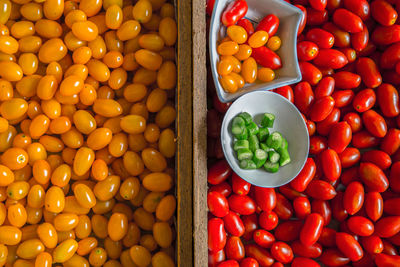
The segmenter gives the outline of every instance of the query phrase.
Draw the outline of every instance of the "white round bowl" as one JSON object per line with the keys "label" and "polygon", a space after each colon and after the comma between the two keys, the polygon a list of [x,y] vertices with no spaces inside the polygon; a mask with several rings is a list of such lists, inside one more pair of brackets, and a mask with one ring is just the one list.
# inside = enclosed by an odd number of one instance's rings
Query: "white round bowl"
{"label": "white round bowl", "polygon": [[[276,93],[268,91],[255,91],[240,97],[229,108],[224,117],[221,129],[221,141],[224,154],[227,161],[235,173],[248,182],[254,185],[262,187],[278,187],[288,183],[296,177],[303,167],[308,157],[309,145],[309,139],[307,127],[299,111],[292,103],[282,96]],[[288,149],[291,160],[289,164],[279,168],[279,171],[275,173],[269,173],[263,168],[252,170],[246,170],[240,168],[236,153],[233,148],[234,138],[231,132],[231,123],[233,118],[243,112],[247,112],[252,116],[254,121],[259,124],[264,113],[271,113],[275,115],[275,120],[273,128],[269,129],[271,133],[278,130],[288,142]]]}

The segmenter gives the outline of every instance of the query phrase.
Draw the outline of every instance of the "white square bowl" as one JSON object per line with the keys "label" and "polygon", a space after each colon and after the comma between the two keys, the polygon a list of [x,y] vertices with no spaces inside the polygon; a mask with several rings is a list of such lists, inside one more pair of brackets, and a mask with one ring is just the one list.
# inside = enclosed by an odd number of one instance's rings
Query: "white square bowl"
{"label": "white square bowl", "polygon": [[275,71],[276,75],[275,81],[267,82],[258,82],[246,85],[235,93],[226,93],[219,83],[219,75],[217,72],[217,64],[219,60],[219,56],[217,52],[217,42],[226,36],[226,28],[221,22],[221,15],[228,4],[231,0],[216,0],[211,20],[209,35],[209,49],[212,72],[217,94],[221,102],[231,102],[241,96],[249,92],[264,90],[269,90],[299,82],[301,79],[301,74],[297,58],[297,37],[298,27],[303,17],[302,11],[294,6],[282,0],[247,0],[248,7],[248,11],[245,17],[255,24],[262,20],[266,15],[273,14],[279,18],[280,24],[276,34],[283,41],[280,49],[276,52],[280,57],[282,61],[282,68]]}

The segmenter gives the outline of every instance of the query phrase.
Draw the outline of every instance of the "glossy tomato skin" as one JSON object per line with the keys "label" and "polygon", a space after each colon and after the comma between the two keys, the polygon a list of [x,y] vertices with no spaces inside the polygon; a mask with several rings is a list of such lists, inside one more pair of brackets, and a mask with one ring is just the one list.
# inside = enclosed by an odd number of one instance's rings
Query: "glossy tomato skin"
{"label": "glossy tomato skin", "polygon": [[320,49],[318,54],[316,58],[313,60],[314,64],[320,67],[330,68],[337,69],[344,67],[348,62],[347,58],[343,53],[338,50],[334,49]]}
{"label": "glossy tomato skin", "polygon": [[328,12],[325,10],[320,11],[312,8],[307,8],[307,19],[306,24],[310,26],[317,26],[321,25],[327,21],[328,19]]}
{"label": "glossy tomato skin", "polygon": [[299,24],[297,35],[299,36],[303,31],[306,25],[307,17],[307,12],[306,8],[302,5],[298,5],[300,4],[294,6],[298,8],[302,11],[303,15],[301,20]]}
{"label": "glossy tomato skin", "polygon": [[364,112],[362,116],[363,123],[366,129],[373,135],[377,137],[383,137],[386,135],[387,131],[387,125],[383,117],[375,111],[373,110],[369,110],[365,112]]}
{"label": "glossy tomato skin", "polygon": [[301,229],[303,224],[303,221],[299,220],[289,220],[279,224],[276,228],[274,233],[276,239],[282,241],[286,242],[290,242],[298,239],[300,234]]}
{"label": "glossy tomato skin", "polygon": [[346,121],[350,126],[353,134],[361,130],[362,126],[361,118],[357,113],[353,112],[349,112],[343,117],[343,121]]}
{"label": "glossy tomato skin", "polygon": [[316,87],[314,91],[315,97],[317,99],[327,96],[329,96],[333,93],[335,86],[335,81],[332,77],[328,76],[321,79],[321,80]]}
{"label": "glossy tomato skin", "polygon": [[340,251],[352,261],[356,261],[360,260],[363,256],[364,255],[363,250],[360,244],[355,240],[353,236],[347,233],[341,232],[337,233],[336,234],[336,244]]}
{"label": "glossy tomato skin", "polygon": [[218,267],[239,267],[239,263],[235,260],[226,260],[228,261],[224,261],[218,264]]}
{"label": "glossy tomato skin", "polygon": [[336,232],[334,229],[326,227],[325,226],[322,230],[320,237],[318,240],[319,244],[320,244],[325,247],[334,247],[336,246],[335,235],[336,237]]}
{"label": "glossy tomato skin", "polygon": [[334,125],[339,121],[341,113],[339,108],[334,108],[327,118],[322,121],[317,123],[317,130],[318,134],[325,136],[326,136],[329,134],[332,127]]}
{"label": "glossy tomato skin", "polygon": [[378,267],[391,267],[398,266],[400,263],[400,256],[394,255],[389,255],[382,253],[378,254],[377,254],[375,258],[375,262]]}
{"label": "glossy tomato skin", "polygon": [[355,147],[360,149],[374,147],[374,146],[378,146],[380,142],[380,139],[374,136],[367,131],[363,130],[358,132],[353,135],[352,144]]}
{"label": "glossy tomato skin", "polygon": [[248,35],[249,36],[253,34],[255,30],[254,31],[254,27],[253,25],[248,19],[244,18],[243,18],[239,20],[236,25],[243,27],[246,31]]}
{"label": "glossy tomato skin", "polygon": [[361,162],[370,162],[376,165],[383,170],[385,170],[389,168],[392,164],[392,161],[389,155],[386,153],[380,150],[371,150],[364,152],[361,159]]}
{"label": "glossy tomato skin", "polygon": [[311,267],[319,267],[320,265],[315,261],[311,259],[304,257],[296,257],[292,262],[291,266],[294,267],[306,267],[304,266]]}
{"label": "glossy tomato skin", "polygon": [[337,90],[339,91],[335,91],[332,95],[333,100],[334,98],[335,103],[335,107],[340,108],[350,105],[354,97],[354,93],[353,90]]}
{"label": "glossy tomato skin", "polygon": [[353,215],[357,213],[361,208],[363,206],[364,200],[364,188],[363,186],[360,182],[354,181],[347,185],[344,195],[343,199],[343,203],[344,207],[348,214]]}
{"label": "glossy tomato skin", "polygon": [[225,9],[221,17],[221,22],[226,26],[234,25],[237,21],[245,16],[247,12],[248,8],[247,2],[244,0],[239,0],[237,1],[231,2]]}
{"label": "glossy tomato skin", "polygon": [[226,180],[228,178],[229,178],[232,173],[232,171],[229,165],[225,160],[221,160],[216,163],[209,169],[207,178],[208,182],[209,183],[213,185],[219,184]]}
{"label": "glossy tomato skin", "polygon": [[225,197],[227,197],[232,193],[232,189],[230,185],[226,182],[222,182],[222,183],[215,185],[211,186],[208,191],[211,192],[217,192],[221,194]]}
{"label": "glossy tomato skin", "polygon": [[227,199],[220,193],[216,192],[209,192],[207,196],[207,202],[209,211],[215,216],[218,217],[223,217],[227,215],[229,211],[229,207]]}
{"label": "glossy tomato skin", "polygon": [[325,9],[327,5],[327,0],[309,0],[309,5],[310,3],[311,7],[317,10],[321,11],[325,10]]}
{"label": "glossy tomato skin", "polygon": [[293,203],[293,207],[297,218],[302,219],[304,219],[307,215],[311,213],[311,205],[307,197],[298,197],[294,199]]}
{"label": "glossy tomato skin", "polygon": [[361,18],[353,13],[345,9],[341,8],[340,8],[336,10],[335,11],[332,18],[334,23],[346,31],[351,33],[355,33],[359,32],[363,30],[363,24]]}
{"label": "glossy tomato skin", "polygon": [[258,48],[253,48],[252,53],[252,57],[255,59],[258,64],[264,67],[274,69],[272,70],[278,69],[282,67],[282,63],[280,57],[273,51],[265,46],[262,46]]}
{"label": "glossy tomato skin", "polygon": [[359,171],[360,177],[365,186],[366,186],[370,189],[377,192],[384,192],[388,188],[389,184],[385,174],[384,173],[378,166],[372,163],[361,163],[359,169]]}
{"label": "glossy tomato skin", "polygon": [[240,238],[235,236],[232,236],[227,239],[227,240],[225,248],[225,251],[227,259],[231,259],[234,260],[239,261],[244,258],[245,255],[244,246]]}
{"label": "glossy tomato skin", "polygon": [[253,244],[248,244],[246,245],[245,246],[245,254],[250,257],[254,258],[259,263],[260,267],[265,267],[270,266],[273,264],[274,260],[267,250],[262,248],[257,245]]}
{"label": "glossy tomato skin", "polygon": [[322,121],[327,118],[332,111],[335,105],[335,103],[334,99],[330,96],[325,96],[315,100],[311,106],[309,114],[312,121],[317,122]]}
{"label": "glossy tomato skin", "polygon": [[359,91],[355,96],[352,102],[353,107],[356,111],[361,113],[366,111],[370,109],[375,105],[376,99],[376,95],[374,90],[370,89],[366,89]]}
{"label": "glossy tomato skin", "polygon": [[369,33],[368,29],[364,24],[363,27],[362,31],[355,33],[354,32],[351,36],[351,44],[354,49],[359,52],[365,49],[368,44],[369,38]]}
{"label": "glossy tomato skin", "polygon": [[334,24],[330,22],[326,23],[325,23],[322,28],[327,31],[331,33],[334,36],[335,40],[334,44],[335,46],[340,48],[347,47],[350,45],[350,35],[349,33],[345,31],[340,29],[339,27]]}
{"label": "glossy tomato skin", "polygon": [[277,227],[279,219],[278,220],[278,215],[273,211],[269,211],[271,212],[262,212],[259,216],[259,224],[263,229],[267,230],[271,230]]}
{"label": "glossy tomato skin", "polygon": [[286,184],[280,187],[279,188],[279,192],[283,195],[290,200],[293,200],[298,197],[305,197],[305,194],[301,192],[299,192],[294,189],[290,186]]}
{"label": "glossy tomato skin", "polygon": [[313,155],[316,155],[320,153],[327,148],[327,140],[325,137],[319,136],[312,136],[310,139],[310,149],[309,153]]}
{"label": "glossy tomato skin", "polygon": [[241,195],[232,194],[228,199],[229,206],[231,210],[240,214],[241,215],[249,215],[254,213],[256,209],[256,207],[255,203],[252,198],[246,195],[241,196]]}
{"label": "glossy tomato skin", "polygon": [[308,186],[306,190],[306,194],[314,198],[322,200],[329,200],[334,198],[336,194],[336,192],[333,186],[327,182],[322,180],[312,180]]}
{"label": "glossy tomato skin", "polygon": [[225,253],[224,249],[221,249],[221,250],[214,252],[209,250],[208,253],[208,263],[210,267],[217,267],[219,263],[223,262],[224,261],[226,257],[225,258]]}
{"label": "glossy tomato skin", "polygon": [[280,219],[286,220],[292,217],[293,211],[292,205],[291,204],[289,200],[285,198],[282,194],[276,193],[276,205],[274,209],[274,211]]}
{"label": "glossy tomato skin", "polygon": [[208,249],[211,251],[215,252],[220,250],[224,248],[226,243],[226,233],[224,227],[224,223],[222,219],[218,218],[213,218],[208,221]]}
{"label": "glossy tomato skin", "polygon": [[311,204],[312,209],[312,213],[317,213],[321,215],[323,217],[324,221],[324,226],[328,225],[330,223],[332,216],[332,212],[330,204],[326,201],[320,200],[313,200]]}
{"label": "glossy tomato skin", "polygon": [[279,19],[276,15],[272,14],[269,14],[261,20],[258,24],[256,28],[256,31],[265,31],[268,33],[269,37],[272,37],[277,31],[279,27]]}
{"label": "glossy tomato skin", "polygon": [[320,258],[320,261],[324,264],[328,266],[341,266],[346,264],[350,262],[350,259],[337,249],[326,249],[328,250],[324,250]]}
{"label": "glossy tomato skin", "polygon": [[254,229],[255,231],[258,227],[258,219],[256,214],[250,214],[252,215],[248,215],[242,216],[240,217],[243,223],[245,230],[243,235],[243,239],[246,240],[251,240],[253,235]]}
{"label": "glossy tomato skin", "polygon": [[300,240],[302,244],[306,246],[310,246],[317,242],[321,234],[324,223],[324,219],[323,218],[320,214],[316,213],[310,213],[312,214],[308,215],[302,228],[300,234]]}
{"label": "glossy tomato skin", "polygon": [[311,84],[311,85],[315,85],[319,83],[319,82],[322,78],[322,74],[320,70],[314,65],[312,63],[305,61],[301,61],[303,62],[299,62],[299,65],[302,76],[303,81],[305,81]]}
{"label": "glossy tomato skin", "polygon": [[375,234],[379,236],[379,237],[386,238],[391,237],[395,235],[400,232],[400,216],[389,216],[382,218],[376,222],[375,227]]}
{"label": "glossy tomato skin", "polygon": [[274,258],[278,261],[285,264],[290,263],[293,259],[294,256],[291,247],[287,244],[283,242],[278,241],[273,244],[271,248],[271,253]]}
{"label": "glossy tomato skin", "polygon": [[[332,149],[327,149],[321,153],[321,161],[324,174],[328,181],[335,181],[340,177],[341,171],[341,166],[339,157],[336,151]],[[328,144],[330,143],[328,140]]]}
{"label": "glossy tomato skin", "polygon": [[313,102],[314,98],[314,94],[312,89],[310,83],[306,82],[300,82],[295,86],[294,91],[294,102],[296,106],[302,113],[307,114],[312,102]]}
{"label": "glossy tomato skin", "polygon": [[377,66],[373,60],[369,58],[363,57],[362,57],[357,60],[356,65],[356,70],[359,75],[360,75],[363,82],[367,87],[371,88],[375,88],[379,86],[382,82],[382,77],[379,71]]}
{"label": "glossy tomato skin", "polygon": [[232,186],[232,190],[235,194],[242,195],[247,195],[249,192],[251,188],[251,184],[244,180],[235,173],[233,173],[232,176],[232,182],[231,180]]}
{"label": "glossy tomato skin", "polygon": [[358,16],[364,21],[369,18],[370,14],[370,8],[369,3],[365,0],[345,0],[344,3],[344,7]]}
{"label": "glossy tomato skin", "polygon": [[262,229],[257,229],[259,230],[255,230],[253,234],[253,238],[256,244],[264,248],[270,248],[275,241],[275,239],[274,235],[267,231]]}
{"label": "glossy tomato skin", "polygon": [[238,236],[238,237],[242,236],[245,232],[245,228],[242,220],[241,219],[235,212],[229,211],[229,212],[224,218],[223,216],[224,226],[225,228],[228,233],[234,236]]}
{"label": "glossy tomato skin", "polygon": [[318,28],[313,28],[308,31],[306,35],[306,39],[310,41],[315,43],[320,49],[328,49],[332,47],[334,43],[335,39],[333,35],[329,32],[325,30]]}
{"label": "glossy tomato skin", "polygon": [[399,96],[398,92],[395,87],[394,87],[390,84],[385,83],[378,87],[377,92],[377,98],[380,109],[382,113],[385,117],[395,117],[400,114],[399,100]]}
{"label": "glossy tomato skin", "polygon": [[387,133],[383,139],[380,145],[380,149],[386,153],[390,156],[392,155],[399,149],[400,145],[400,130],[393,128],[391,129],[389,129]]}
{"label": "glossy tomato skin", "polygon": [[365,196],[365,201],[364,205],[365,207],[365,211],[367,215],[371,220],[375,222],[376,221],[382,216],[384,207],[384,203],[381,194],[378,192],[368,192]]}
{"label": "glossy tomato skin", "polygon": [[374,19],[382,25],[384,26],[388,26],[392,25],[396,22],[398,15],[396,11],[387,1],[383,0],[376,0],[371,3],[371,14]]}
{"label": "glossy tomato skin", "polygon": [[375,235],[371,235],[366,237],[361,237],[360,242],[364,250],[369,253],[373,254],[377,254],[382,252],[383,250],[383,243],[381,238]]}
{"label": "glossy tomato skin", "polygon": [[297,240],[293,242],[292,241],[291,245],[293,252],[297,255],[301,257],[314,258],[318,258],[322,253],[322,249],[323,251],[321,244],[317,243],[314,243],[314,244],[310,246],[306,246],[302,244],[299,240]]}
{"label": "glossy tomato skin", "polygon": [[294,103],[294,93],[292,87],[287,85],[288,86],[285,86],[274,89],[274,92],[279,94],[286,98],[287,99],[291,102]]}
{"label": "glossy tomato skin", "polygon": [[340,122],[334,125],[333,125],[329,135],[328,144],[329,147],[334,150],[338,153],[342,153],[350,143],[352,138],[352,133],[350,125],[346,122]]}
{"label": "glossy tomato skin", "polygon": [[356,148],[351,147],[347,147],[343,152],[339,154],[340,161],[343,168],[346,168],[351,167],[358,163],[360,160],[361,156],[360,151]]}
{"label": "glossy tomato skin", "polygon": [[374,224],[368,219],[364,217],[360,216],[353,216],[348,219],[347,224],[348,227],[350,231],[360,236],[369,236],[373,234],[374,230]]}
{"label": "glossy tomato skin", "polygon": [[302,41],[297,44],[297,51],[298,59],[302,61],[310,61],[314,59],[318,54],[319,50],[318,46],[314,43],[310,41]]}
{"label": "glossy tomato skin", "polygon": [[400,45],[399,43],[395,43],[386,48],[385,50],[382,54],[380,58],[380,67],[383,69],[393,69],[400,58]]}
{"label": "glossy tomato skin", "polygon": [[302,170],[290,184],[291,187],[296,190],[300,192],[303,192],[314,177],[316,170],[316,166],[314,161],[312,158],[308,158]]}
{"label": "glossy tomato skin", "polygon": [[387,26],[380,26],[376,27],[374,31],[372,33],[371,38],[374,43],[378,45],[389,45],[400,41],[400,25],[394,24],[395,25]]}
{"label": "glossy tomato skin", "polygon": [[266,188],[254,186],[254,192],[256,204],[264,211],[271,211],[275,208],[276,204],[276,196],[274,188]]}
{"label": "glossy tomato skin", "polygon": [[333,77],[335,80],[335,84],[337,88],[344,89],[352,89],[356,88],[360,85],[361,81],[361,77],[358,75],[354,73],[346,71],[339,71],[341,72],[336,72],[333,76]]}

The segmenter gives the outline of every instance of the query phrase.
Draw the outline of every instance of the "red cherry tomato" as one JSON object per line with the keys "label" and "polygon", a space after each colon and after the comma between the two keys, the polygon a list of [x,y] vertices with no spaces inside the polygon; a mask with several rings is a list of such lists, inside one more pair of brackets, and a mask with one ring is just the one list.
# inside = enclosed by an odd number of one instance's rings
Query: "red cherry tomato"
{"label": "red cherry tomato", "polygon": [[318,134],[323,135],[325,136],[329,134],[332,127],[335,124],[339,121],[341,112],[340,111],[338,108],[334,108],[327,118],[322,121],[317,123],[317,130]]}
{"label": "red cherry tomato", "polygon": [[364,200],[364,188],[363,186],[360,182],[354,181],[347,185],[344,195],[343,200],[343,205],[348,214],[353,215],[357,213],[361,208],[363,206]]}
{"label": "red cherry tomato", "polygon": [[327,0],[310,0],[308,1],[312,8],[316,9],[317,10],[322,11],[326,8],[327,4]]}
{"label": "red cherry tomato", "polygon": [[281,241],[290,242],[298,239],[300,234],[300,231],[302,227],[303,223],[303,221],[297,220],[289,220],[279,224],[276,228],[274,233],[276,239]]}
{"label": "red cherry tomato", "polygon": [[310,213],[312,214],[308,215],[302,228],[300,232],[300,240],[302,244],[306,246],[310,246],[317,242],[321,234],[324,223],[324,219],[323,218],[320,214],[316,213]]}
{"label": "red cherry tomato", "polygon": [[274,260],[267,250],[262,248],[257,245],[253,244],[248,244],[246,245],[245,246],[245,252],[247,256],[254,258],[258,262],[261,267],[267,267],[272,265],[274,261]]}
{"label": "red cherry tomato", "polygon": [[240,195],[232,194],[228,199],[229,206],[231,210],[240,214],[241,215],[249,215],[255,212],[256,208],[255,201],[254,203],[253,199],[246,195]]}
{"label": "red cherry tomato", "polygon": [[264,67],[273,69],[273,70],[281,68],[282,66],[281,58],[276,53],[265,46],[262,46],[257,48],[253,48],[251,56],[255,59],[258,64]]}
{"label": "red cherry tomato", "polygon": [[218,192],[224,196],[224,197],[228,197],[232,192],[232,189],[230,185],[226,182],[222,182],[222,183],[215,185],[214,185],[209,188],[209,192]]}
{"label": "red cherry tomato", "polygon": [[208,221],[208,249],[215,252],[220,250],[224,248],[226,243],[226,233],[224,227],[224,223],[222,219],[218,218],[213,218]]}
{"label": "red cherry tomato", "polygon": [[359,91],[355,96],[352,102],[353,107],[356,111],[361,113],[366,111],[370,109],[375,105],[376,99],[376,95],[374,90],[370,89],[366,89]]}
{"label": "red cherry tomato", "polygon": [[359,166],[355,166],[344,170],[340,178],[343,185],[347,186],[349,184],[353,181],[360,181],[358,173]]}
{"label": "red cherry tomato", "polygon": [[229,165],[225,160],[221,160],[214,164],[208,171],[208,175],[207,179],[210,184],[214,185],[219,184],[226,180],[228,178],[229,178],[232,173],[232,171]]}
{"label": "red cherry tomato", "polygon": [[298,59],[301,61],[308,61],[312,60],[318,55],[319,49],[317,45],[313,42],[309,41],[302,41],[297,44],[297,51]]}
{"label": "red cherry tomato", "polygon": [[274,92],[279,94],[286,98],[291,102],[294,103],[294,93],[292,87],[287,85],[288,86],[285,86],[274,89]]}
{"label": "red cherry tomato", "polygon": [[246,31],[248,35],[249,36],[253,34],[254,32],[254,27],[252,23],[247,19],[245,18],[243,18],[239,20],[236,25],[243,27]]}
{"label": "red cherry tomato", "polygon": [[282,194],[276,193],[276,205],[274,209],[274,211],[280,219],[286,220],[292,217],[293,211],[292,205],[291,204],[288,199],[285,198]]}
{"label": "red cherry tomato", "polygon": [[336,233],[336,244],[340,251],[352,261],[356,261],[360,260],[363,256],[363,251],[361,245],[355,240],[353,236],[347,233],[341,232],[340,233]]}
{"label": "red cherry tomato", "polygon": [[378,150],[370,150],[365,152],[364,152],[361,159],[361,162],[369,162],[373,163],[383,170],[387,169],[388,168],[392,165],[392,161],[389,155],[386,153],[382,151]]}
{"label": "red cherry tomato", "polygon": [[218,264],[218,267],[239,267],[239,263],[235,260],[228,260],[223,262],[222,262]]}
{"label": "red cherry tomato", "polygon": [[280,187],[279,188],[279,192],[287,198],[291,200],[293,200],[298,197],[305,197],[306,195],[301,192],[299,192],[292,188],[290,185],[287,184]]}
{"label": "red cherry tomato", "polygon": [[279,19],[276,15],[272,14],[270,14],[266,16],[257,24],[256,31],[265,31],[268,33],[269,37],[274,36],[277,31],[279,27],[279,23],[280,23]]}
{"label": "red cherry tomato", "polygon": [[251,184],[244,180],[235,173],[233,173],[232,176],[232,190],[235,194],[242,195],[246,195],[249,193],[251,186]]}
{"label": "red cherry tomato", "polygon": [[318,54],[317,57],[313,60],[314,64],[320,67],[330,68],[337,69],[344,67],[348,62],[347,58],[343,53],[338,50],[332,49],[320,49]]}
{"label": "red cherry tomato", "polygon": [[309,108],[314,99],[314,94],[312,89],[309,83],[307,82],[300,82],[295,86],[294,91],[294,102],[297,108],[303,113],[307,114]]}
{"label": "red cherry tomato", "polygon": [[328,12],[325,10],[320,11],[312,8],[307,8],[307,19],[306,24],[310,26],[317,26],[321,25],[327,21],[328,21]]}
{"label": "red cherry tomato", "polygon": [[330,132],[328,142],[328,146],[332,149],[336,151],[338,153],[342,153],[350,143],[352,138],[352,133],[350,125],[346,122],[340,122],[338,123],[333,125]]}
{"label": "red cherry tomato", "polygon": [[335,107],[340,108],[350,105],[354,97],[354,93],[353,90],[336,90],[332,95],[333,100],[334,98],[335,103]]}
{"label": "red cherry tomato", "polygon": [[207,203],[209,211],[215,216],[218,217],[223,217],[227,215],[229,211],[228,201],[227,200],[221,193],[217,192],[209,192],[207,196]]}
{"label": "red cherry tomato", "polygon": [[335,247],[336,245],[336,239],[335,241],[336,232],[334,229],[326,227],[325,226],[322,230],[320,237],[318,241],[322,246],[327,247]]}
{"label": "red cherry tomato", "polygon": [[360,149],[374,147],[374,146],[378,146],[380,142],[380,139],[370,134],[369,132],[365,131],[362,131],[358,132],[353,135],[352,144],[355,147]]}
{"label": "red cherry tomato", "polygon": [[363,124],[364,124],[366,129],[373,135],[377,137],[383,137],[386,135],[387,131],[387,125],[383,117],[373,110],[369,110],[365,112],[364,112],[362,116]]}
{"label": "red cherry tomato", "polygon": [[371,236],[363,237],[360,240],[360,242],[364,250],[369,253],[373,254],[377,254],[382,252],[383,250],[383,244],[382,239],[375,235],[369,235]]}
{"label": "red cherry tomato", "polygon": [[363,82],[367,87],[374,88],[379,86],[382,82],[382,77],[375,63],[372,59],[364,57],[358,59],[356,65],[356,69],[357,73],[361,76]]}
{"label": "red cherry tomato", "polygon": [[240,267],[259,267],[259,266],[258,262],[253,258],[249,257],[244,259],[240,262]]}
{"label": "red cherry tomato", "polygon": [[387,239],[383,239],[382,241],[383,245],[383,249],[382,253],[384,254],[391,255],[398,255],[398,251],[396,247],[391,243],[387,241],[385,240]]}
{"label": "red cherry tomato", "polygon": [[328,250],[324,250],[320,258],[321,263],[322,263],[328,266],[342,266],[350,262],[350,259],[343,254],[343,253],[336,249],[326,249]]}
{"label": "red cherry tomato", "polygon": [[214,8],[215,2],[215,0],[207,0],[206,5],[206,13],[210,16],[211,16]]}
{"label": "red cherry tomato", "polygon": [[347,32],[342,30],[334,24],[330,22],[326,23],[325,23],[322,28],[327,31],[331,33],[334,37],[334,44],[335,46],[340,48],[344,47],[348,47],[350,44],[350,34]]}
{"label": "red cherry tomato", "polygon": [[364,50],[367,46],[369,41],[369,32],[367,26],[363,25],[363,27],[362,31],[355,33],[354,32],[351,36],[351,45],[355,50],[359,52]]}
{"label": "red cherry tomato", "polygon": [[271,248],[271,253],[274,258],[278,261],[284,264],[290,263],[293,259],[294,257],[293,252],[290,246],[284,242],[278,241],[273,244]]}
{"label": "red cherry tomato", "polygon": [[361,156],[360,151],[356,148],[351,147],[347,147],[343,152],[339,154],[339,156],[341,163],[342,167],[345,168],[351,167],[358,163],[360,160]]}
{"label": "red cherry tomato", "polygon": [[400,40],[400,25],[394,24],[396,25],[386,26],[380,26],[376,27],[371,36],[372,41],[376,44],[379,45],[388,45],[399,42]]}
{"label": "red cherry tomato", "polygon": [[265,248],[270,248],[275,241],[275,239],[274,235],[267,231],[262,229],[258,229],[253,232],[253,239],[258,246]]}
{"label": "red cherry tomato", "polygon": [[385,49],[380,58],[380,67],[384,69],[392,69],[394,68],[396,63],[400,60],[400,43],[394,43],[394,44]]}
{"label": "red cherry tomato", "polygon": [[322,78],[322,74],[320,70],[317,67],[310,63],[305,61],[301,61],[303,62],[299,62],[299,65],[302,76],[303,81],[308,82],[312,85],[315,85],[319,83],[319,82]]}
{"label": "red cherry tomato", "polygon": [[375,222],[376,221],[382,216],[384,207],[384,203],[381,194],[378,192],[370,192],[365,195],[365,204],[364,202],[365,211],[367,215],[371,220]]}
{"label": "red cherry tomato", "polygon": [[276,228],[278,224],[278,216],[274,211],[270,211],[268,212],[262,212],[259,216],[259,224],[263,229],[268,230],[272,230]]}
{"label": "red cherry tomato", "polygon": [[291,267],[303,267],[307,266],[308,267],[320,267],[320,265],[315,261],[311,259],[302,257],[295,257],[292,262]]}
{"label": "red cherry tomato", "polygon": [[395,117],[400,114],[399,101],[399,95],[397,89],[390,84],[383,84],[377,88],[377,98],[380,109],[383,115],[387,117]]}
{"label": "red cherry tomato", "polygon": [[245,16],[247,12],[248,8],[247,2],[244,0],[235,0],[227,5],[221,16],[221,21],[225,26],[229,26],[234,25],[237,21]]}
{"label": "red cherry tomato", "polygon": [[217,265],[225,260],[225,253],[224,249],[222,249],[220,250],[215,252],[208,250],[208,263],[210,267],[216,267]]}
{"label": "red cherry tomato", "polygon": [[389,184],[385,174],[384,173],[379,167],[372,163],[361,163],[359,169],[359,174],[361,179],[365,186],[366,186],[374,191],[379,192],[384,192],[388,188]]}
{"label": "red cherry tomato", "polygon": [[243,239],[246,240],[251,240],[253,236],[253,232],[258,228],[258,219],[256,214],[251,214],[253,215],[249,215],[241,216],[241,219],[243,223],[245,231],[244,230]]}
{"label": "red cherry tomato", "polygon": [[254,191],[256,204],[264,211],[270,211],[274,209],[276,205],[276,196],[274,188],[265,188],[254,186]]}
{"label": "red cherry tomato", "polygon": [[348,219],[347,224],[349,230],[356,234],[360,236],[369,236],[373,234],[374,230],[374,224],[368,219],[364,217],[360,216],[353,216]]}
{"label": "red cherry tomato", "polygon": [[337,9],[336,9],[334,13],[332,18],[334,23],[340,27],[344,30],[351,33],[355,33],[359,32],[363,30],[363,24],[361,18],[353,13],[345,9],[341,8]]}
{"label": "red cherry tomato", "polygon": [[400,216],[388,216],[378,220],[375,224],[375,234],[379,236],[380,237],[386,238],[391,237],[395,235],[400,232]]}
{"label": "red cherry tomato", "polygon": [[322,200],[329,200],[335,197],[336,193],[336,192],[332,185],[325,181],[321,180],[312,180],[309,184],[306,190],[307,195],[308,195],[314,198]]}
{"label": "red cherry tomato", "polygon": [[388,26],[392,25],[396,22],[398,15],[396,11],[392,6],[391,4],[386,1],[382,0],[376,0],[371,3],[371,13],[373,18],[382,25],[384,26]]}
{"label": "red cherry tomato", "polygon": [[328,225],[330,223],[332,216],[332,212],[330,204],[326,201],[322,200],[318,200],[316,199],[312,201],[311,205],[312,209],[312,213],[317,213],[321,215],[323,217],[324,221],[324,226]]}
{"label": "red cherry tomato", "polygon": [[398,205],[400,198],[393,198],[391,199],[385,200],[384,205],[384,212],[390,215],[400,215],[400,205]]}
{"label": "red cherry tomato", "polygon": [[327,148],[327,139],[321,136],[312,136],[310,139],[310,148],[309,153],[315,155],[319,154],[321,152]]}
{"label": "red cherry tomato", "polygon": [[317,99],[327,96],[329,96],[333,93],[335,86],[335,81],[332,77],[328,76],[329,77],[325,77],[319,82],[314,91],[315,97]]}
{"label": "red cherry tomato", "polygon": [[340,177],[341,171],[341,166],[339,157],[336,151],[332,149],[327,149],[321,153],[321,160],[323,171],[325,175],[326,178],[330,181],[335,181]]}
{"label": "red cherry tomato", "polygon": [[225,228],[228,233],[234,236],[238,236],[239,237],[243,235],[245,231],[245,228],[243,223],[241,219],[235,212],[229,211],[229,213],[224,217],[223,218]]}
{"label": "red cherry tomato", "polygon": [[325,96],[318,99],[316,99],[312,105],[309,112],[310,116],[310,119],[313,121],[318,122],[322,121],[327,118],[332,111],[335,105],[335,103],[334,99],[330,96]]}
{"label": "red cherry tomato", "polygon": [[333,77],[335,80],[335,86],[340,89],[352,89],[356,88],[360,85],[361,81],[361,77],[359,75],[346,71],[341,71],[334,74]]}
{"label": "red cherry tomato", "polygon": [[343,121],[346,121],[350,126],[353,134],[361,130],[362,126],[361,118],[357,113],[353,112],[349,112],[343,117]]}
{"label": "red cherry tomato", "polygon": [[293,203],[293,207],[297,218],[302,219],[304,219],[307,215],[311,213],[311,205],[307,197],[298,197],[294,199]]}
{"label": "red cherry tomato", "polygon": [[322,253],[322,248],[321,244],[317,243],[314,243],[314,244],[310,246],[306,246],[302,244],[299,240],[295,240],[297,241],[292,242],[291,246],[294,253],[295,254],[301,257],[314,258],[318,258]]}
{"label": "red cherry tomato", "polygon": [[244,258],[245,255],[244,246],[240,238],[241,237],[232,236],[227,239],[227,240],[225,248],[225,251],[227,259],[235,260],[238,261]]}
{"label": "red cherry tomato", "polygon": [[390,179],[391,190],[393,190],[395,192],[400,192],[400,162],[395,162],[392,166],[390,172],[389,181]]}
{"label": "red cherry tomato", "polygon": [[306,25],[307,17],[307,12],[306,7],[305,9],[303,5],[296,5],[294,6],[298,8],[302,11],[303,15],[300,21],[297,34],[299,36],[303,31]]}
{"label": "red cherry tomato", "polygon": [[392,267],[399,266],[400,264],[400,256],[394,255],[389,255],[381,253],[375,256],[375,262],[378,267]]}
{"label": "red cherry tomato", "polygon": [[380,145],[380,149],[385,152],[390,156],[392,155],[399,149],[400,145],[400,130],[392,128],[393,129],[389,129],[387,133],[383,139]]}

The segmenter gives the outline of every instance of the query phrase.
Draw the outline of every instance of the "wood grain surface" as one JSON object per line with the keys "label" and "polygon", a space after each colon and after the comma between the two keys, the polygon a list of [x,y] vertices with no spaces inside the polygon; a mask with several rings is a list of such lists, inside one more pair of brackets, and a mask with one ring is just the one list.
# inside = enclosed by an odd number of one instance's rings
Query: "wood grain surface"
{"label": "wood grain surface", "polygon": [[192,32],[193,44],[193,132],[193,170],[194,188],[193,192],[194,198],[194,263],[195,267],[204,267],[208,265],[207,232],[207,127],[206,123],[207,109],[207,82],[206,59],[206,44],[207,40],[206,31],[206,16],[205,12],[206,0],[193,0],[193,28]]}

